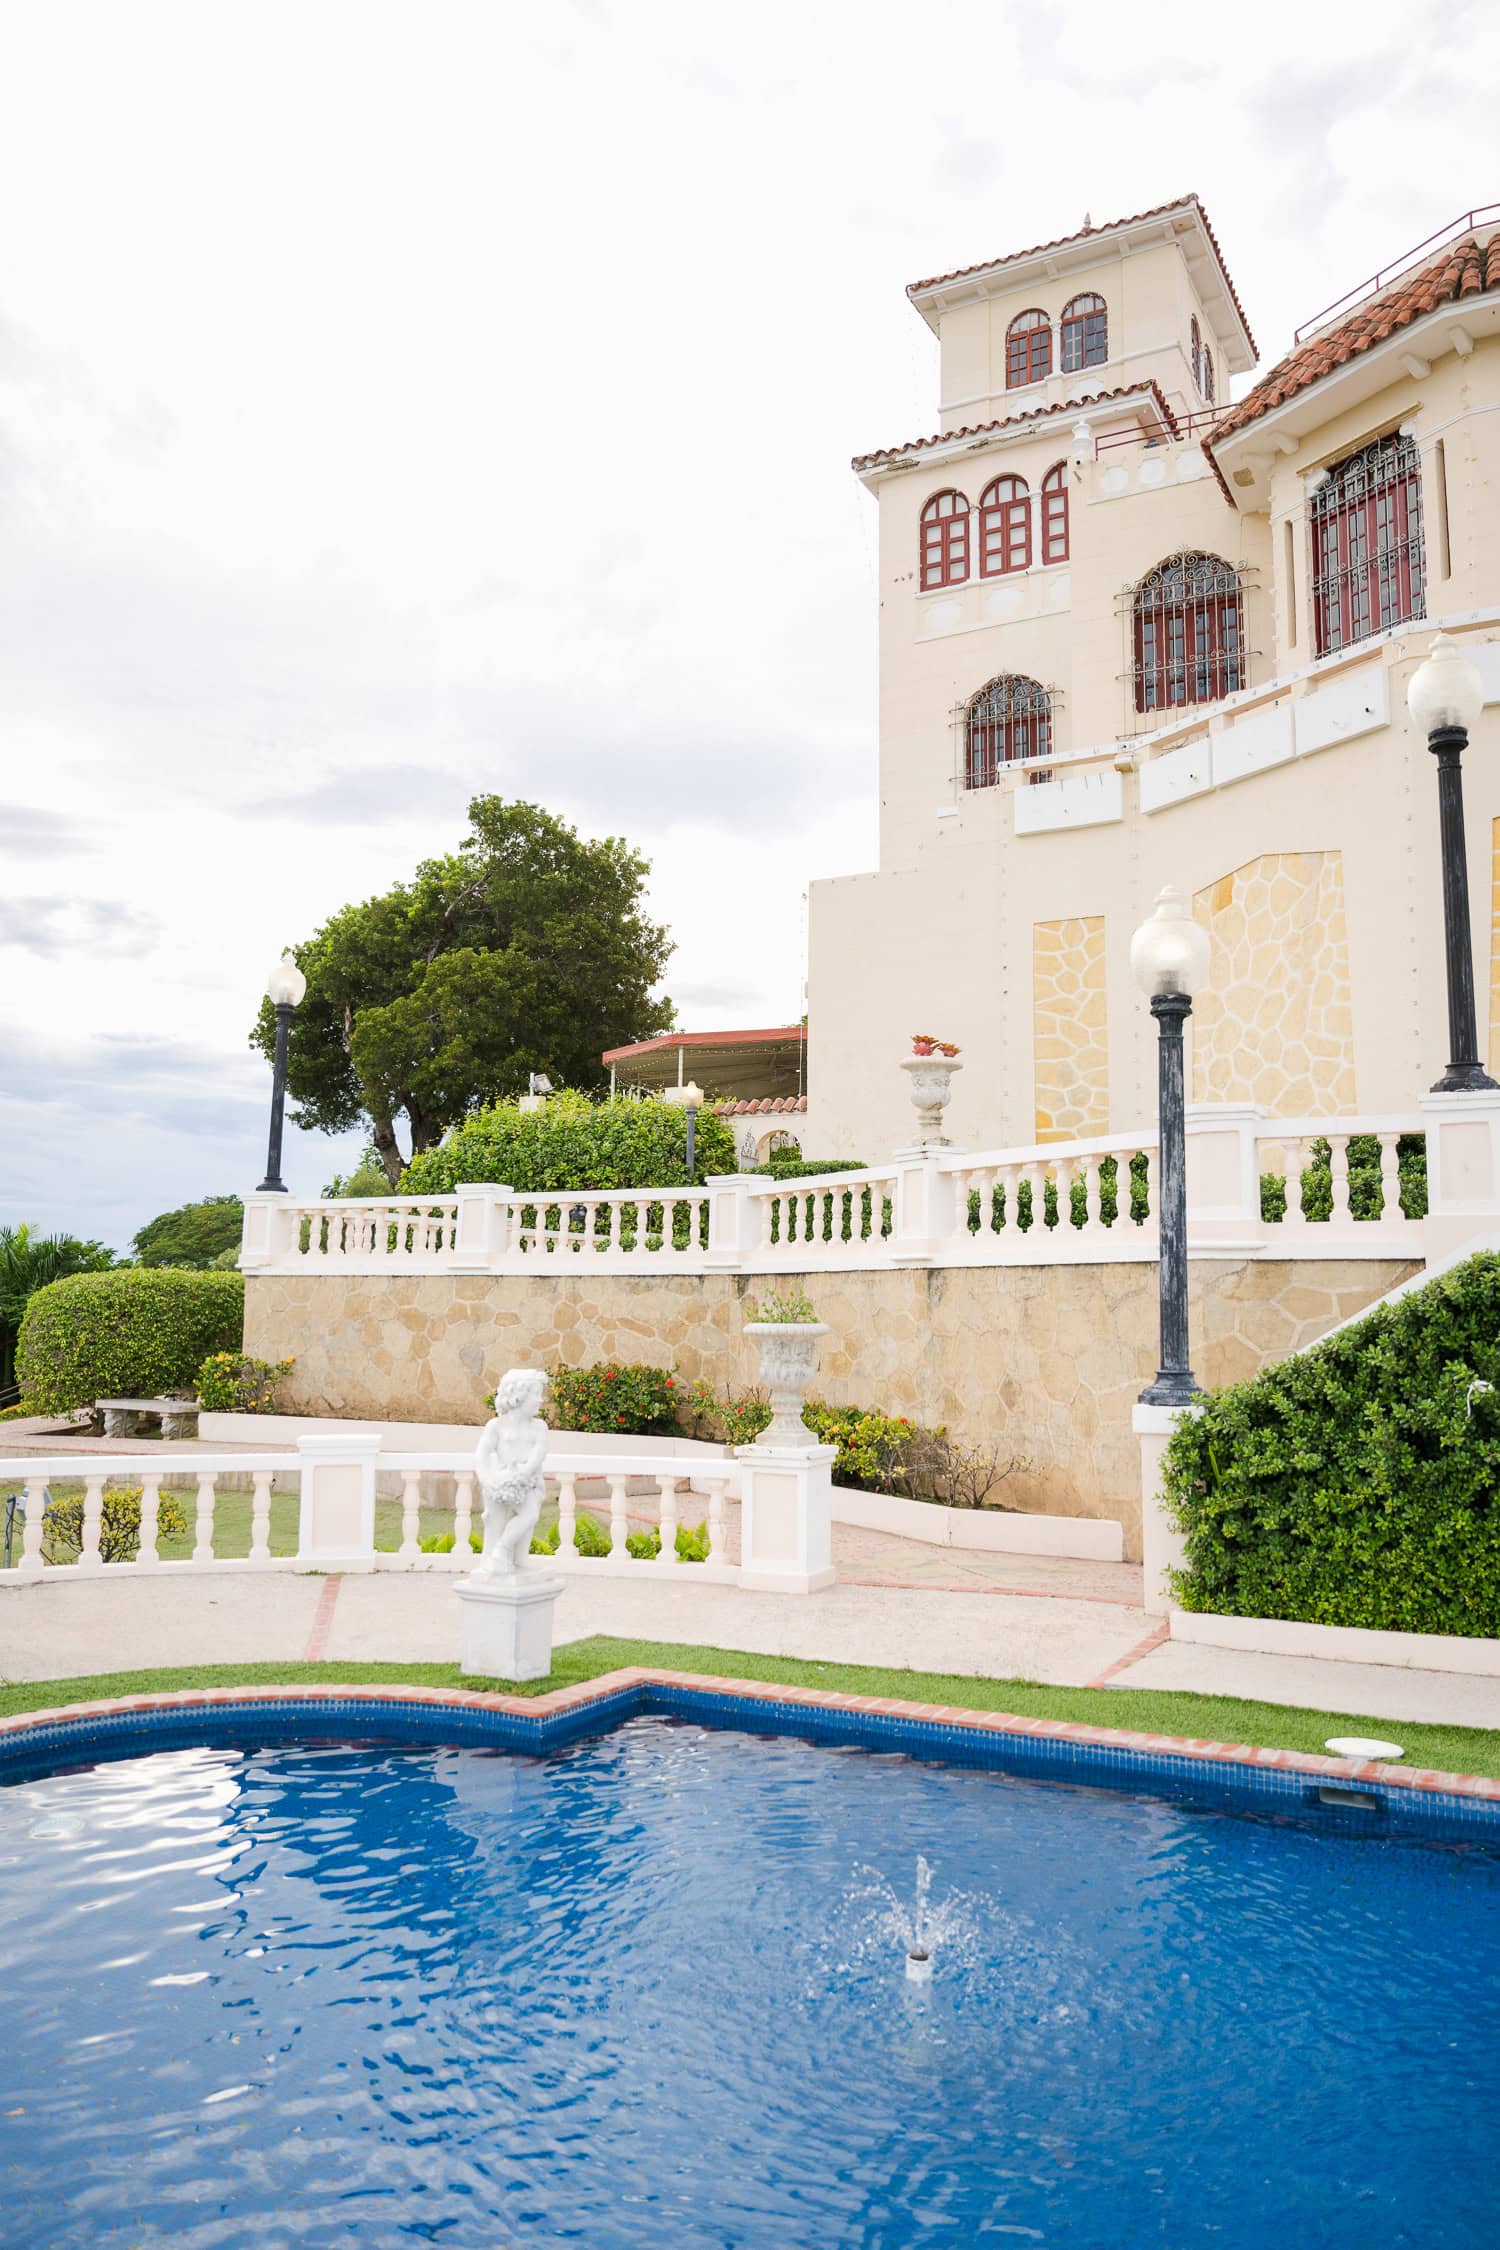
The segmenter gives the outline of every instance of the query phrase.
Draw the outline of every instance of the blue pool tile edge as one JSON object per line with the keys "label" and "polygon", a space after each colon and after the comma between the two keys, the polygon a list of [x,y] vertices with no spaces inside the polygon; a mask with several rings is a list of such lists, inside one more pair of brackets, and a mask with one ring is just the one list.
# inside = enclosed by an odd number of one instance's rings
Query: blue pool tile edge
{"label": "blue pool tile edge", "polygon": [[936,1760],[1014,1776],[1108,1788],[1319,1822],[1347,1832],[1500,1844],[1500,1784],[1483,1777],[1421,1772],[1299,1753],[1154,1736],[949,1707],[929,1706],[667,1671],[628,1671],[530,1699],[452,1689],[347,1686],[201,1690],[34,1712],[0,1722],[0,1784],[113,1758],[203,1742],[358,1741],[416,1745],[470,1745],[541,1756],[649,1713],[747,1732],[789,1734],[837,1746]]}

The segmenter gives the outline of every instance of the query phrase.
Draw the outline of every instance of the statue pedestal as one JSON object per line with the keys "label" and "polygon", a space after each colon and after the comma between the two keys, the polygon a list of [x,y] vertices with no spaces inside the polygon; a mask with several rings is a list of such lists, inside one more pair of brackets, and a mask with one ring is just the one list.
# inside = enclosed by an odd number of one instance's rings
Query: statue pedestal
{"label": "statue pedestal", "polygon": [[546,1677],[551,1668],[554,1605],[563,1588],[562,1579],[541,1570],[509,1575],[474,1574],[456,1582],[454,1590],[463,1605],[460,1666],[462,1674],[524,1682]]}

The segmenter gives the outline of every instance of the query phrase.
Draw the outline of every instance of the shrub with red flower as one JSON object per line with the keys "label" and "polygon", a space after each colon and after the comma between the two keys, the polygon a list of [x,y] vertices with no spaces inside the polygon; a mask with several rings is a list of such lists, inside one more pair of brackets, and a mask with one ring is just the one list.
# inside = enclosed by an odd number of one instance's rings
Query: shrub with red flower
{"label": "shrub with red flower", "polygon": [[613,1429],[628,1434],[652,1435],[676,1428],[677,1404],[673,1371],[648,1365],[613,1363],[555,1370],[550,1378],[549,1420],[556,1429]]}

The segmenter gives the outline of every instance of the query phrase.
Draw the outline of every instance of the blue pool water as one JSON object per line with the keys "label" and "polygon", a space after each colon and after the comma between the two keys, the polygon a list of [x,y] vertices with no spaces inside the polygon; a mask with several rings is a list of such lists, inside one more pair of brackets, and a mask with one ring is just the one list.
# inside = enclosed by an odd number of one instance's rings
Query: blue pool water
{"label": "blue pool water", "polygon": [[[1500,1858],[1476,1843],[1412,1844],[1083,1787],[645,1717],[542,1758],[468,1748],[177,1748],[0,1789],[0,2244],[109,2250],[284,2245],[579,2245],[598,2250],[895,2250],[985,2242],[1126,2250],[1496,2243],[1493,2135],[1500,2084]],[[918,1989],[857,1894],[872,1870],[909,1894],[918,1851],[934,1863],[933,1898],[962,1890],[962,1938]]]}

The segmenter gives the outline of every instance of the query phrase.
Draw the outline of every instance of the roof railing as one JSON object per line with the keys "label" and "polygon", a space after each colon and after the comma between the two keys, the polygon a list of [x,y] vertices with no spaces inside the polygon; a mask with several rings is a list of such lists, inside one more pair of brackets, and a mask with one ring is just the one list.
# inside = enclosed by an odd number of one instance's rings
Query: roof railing
{"label": "roof railing", "polygon": [[1500,202],[1468,211],[1442,227],[1399,258],[1341,296],[1294,332],[1294,344],[1299,345],[1334,319],[1344,316],[1359,304],[1380,293],[1433,252],[1483,224],[1500,220]]}
{"label": "roof railing", "polygon": [[1097,435],[1095,441],[1095,460],[1109,450],[1129,446],[1175,442],[1211,427],[1229,409],[1227,402],[1186,415],[1174,413],[1172,430],[1137,423],[1126,428]]}

